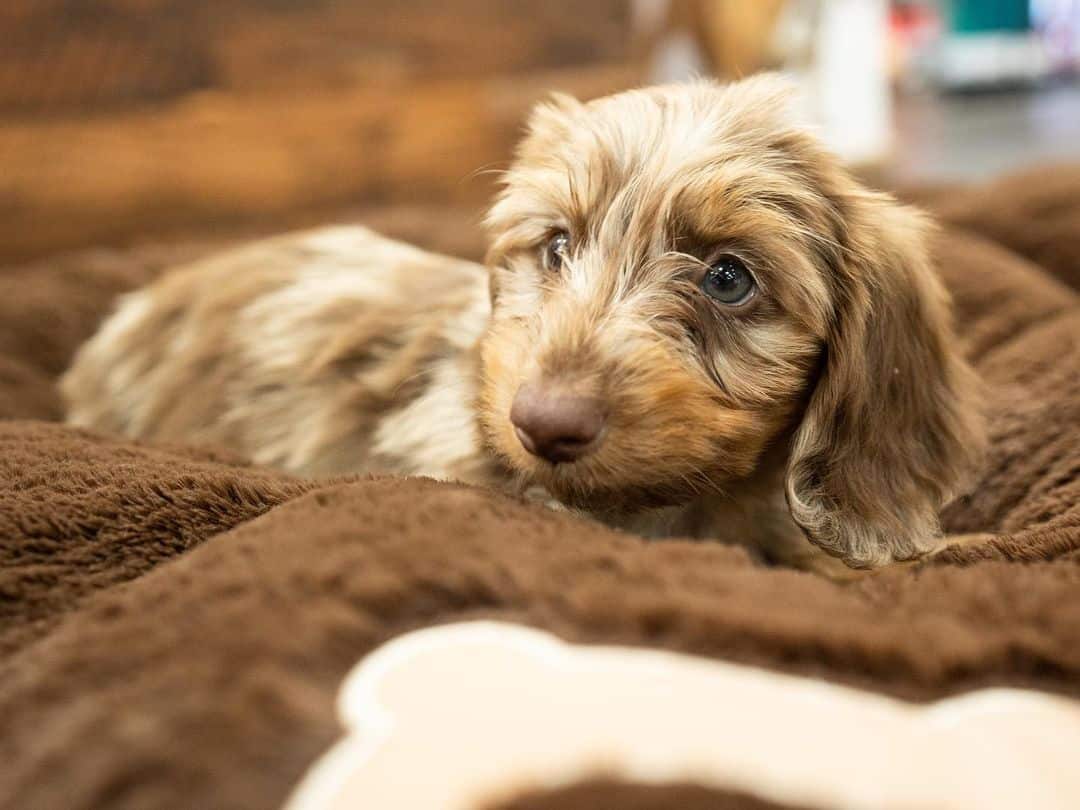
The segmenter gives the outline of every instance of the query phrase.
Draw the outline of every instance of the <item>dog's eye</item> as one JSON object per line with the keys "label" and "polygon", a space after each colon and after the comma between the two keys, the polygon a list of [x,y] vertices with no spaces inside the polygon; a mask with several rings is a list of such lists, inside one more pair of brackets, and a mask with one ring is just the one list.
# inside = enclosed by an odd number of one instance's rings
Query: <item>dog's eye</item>
{"label": "dog's eye", "polygon": [[569,246],[569,235],[563,230],[552,235],[543,247],[543,262],[546,269],[555,272],[560,271]]}
{"label": "dog's eye", "polygon": [[719,302],[729,306],[739,306],[748,302],[754,295],[757,289],[755,280],[741,259],[731,254],[724,254],[714,262],[704,276],[701,286],[705,293]]}

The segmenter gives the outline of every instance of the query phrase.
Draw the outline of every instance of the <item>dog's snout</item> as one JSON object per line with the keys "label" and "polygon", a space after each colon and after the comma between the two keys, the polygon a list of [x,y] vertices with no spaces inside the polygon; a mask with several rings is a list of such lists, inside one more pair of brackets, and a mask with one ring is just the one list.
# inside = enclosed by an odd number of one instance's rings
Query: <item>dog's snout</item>
{"label": "dog's snout", "polygon": [[554,463],[573,461],[585,455],[595,448],[606,421],[602,402],[596,398],[559,393],[526,383],[518,391],[511,407],[510,418],[520,442],[528,452]]}

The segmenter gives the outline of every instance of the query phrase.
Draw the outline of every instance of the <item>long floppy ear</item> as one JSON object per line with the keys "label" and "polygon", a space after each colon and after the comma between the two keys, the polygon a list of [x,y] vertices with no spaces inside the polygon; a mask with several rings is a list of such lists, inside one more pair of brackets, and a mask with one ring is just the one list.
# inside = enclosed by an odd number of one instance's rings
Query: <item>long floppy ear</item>
{"label": "long floppy ear", "polygon": [[871,567],[916,557],[932,549],[939,535],[938,512],[968,472],[981,446],[981,419],[974,400],[975,378],[959,353],[952,329],[949,296],[931,267],[926,250],[927,222],[916,212],[882,196],[854,186],[840,207],[839,241],[844,251],[831,281],[835,310],[827,337],[821,371],[794,439],[785,486],[791,514],[812,542],[854,567]]}

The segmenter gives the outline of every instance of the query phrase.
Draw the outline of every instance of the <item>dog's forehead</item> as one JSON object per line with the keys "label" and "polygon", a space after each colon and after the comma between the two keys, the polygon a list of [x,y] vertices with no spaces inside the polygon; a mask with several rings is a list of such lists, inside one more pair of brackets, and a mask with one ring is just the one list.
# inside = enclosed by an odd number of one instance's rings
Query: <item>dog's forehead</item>
{"label": "dog's forehead", "polygon": [[570,148],[592,160],[629,175],[638,174],[649,169],[676,172],[680,167],[722,154],[726,145],[737,133],[733,117],[724,115],[721,104],[722,92],[691,92],[690,88],[667,91],[657,88],[653,90],[619,94],[590,102],[577,125],[570,128]]}
{"label": "dog's forehead", "polygon": [[578,126],[570,126],[570,147],[594,158],[601,157],[629,174],[651,171],[676,177],[683,170],[756,151],[762,152],[774,147],[792,132],[806,129],[798,120],[784,86],[770,81],[755,81],[723,87],[705,82],[657,87],[609,96],[587,103]]}
{"label": "dog's forehead", "polygon": [[522,162],[518,191],[541,190],[544,197],[565,212],[572,223],[596,225],[596,218],[614,215],[622,221],[665,218],[703,225],[722,217],[725,208],[752,203],[755,197],[773,202],[792,191],[800,159],[798,148],[806,143],[806,132],[794,122],[783,98],[769,82],[760,87],[736,85],[724,88],[703,82],[622,93],[570,108],[546,131],[537,132],[537,149]]}

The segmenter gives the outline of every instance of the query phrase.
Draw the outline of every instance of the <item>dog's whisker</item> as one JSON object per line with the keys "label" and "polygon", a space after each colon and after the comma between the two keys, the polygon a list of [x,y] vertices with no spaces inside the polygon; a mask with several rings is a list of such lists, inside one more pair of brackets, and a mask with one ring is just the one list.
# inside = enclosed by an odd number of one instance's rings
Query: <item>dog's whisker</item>
{"label": "dog's whisker", "polygon": [[499,161],[483,165],[472,171],[467,174],[464,179],[469,180],[475,179],[482,176],[488,176],[505,177],[509,171],[509,165],[498,166],[503,161]]}

